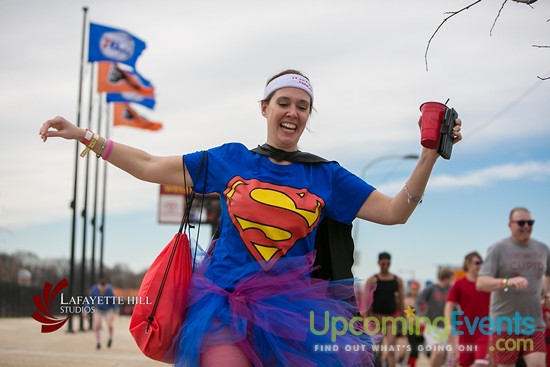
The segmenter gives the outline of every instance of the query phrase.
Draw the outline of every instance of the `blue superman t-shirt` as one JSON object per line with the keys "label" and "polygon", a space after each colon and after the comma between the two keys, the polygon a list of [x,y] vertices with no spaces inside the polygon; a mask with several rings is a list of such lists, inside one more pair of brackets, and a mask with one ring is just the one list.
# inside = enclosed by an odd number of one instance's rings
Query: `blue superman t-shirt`
{"label": "blue superman t-shirt", "polygon": [[196,177],[201,162],[202,151],[185,155],[184,160],[198,193],[216,193],[220,194],[221,210],[220,233],[208,272],[214,278],[242,265],[256,262],[259,269],[269,270],[282,256],[302,256],[314,249],[316,226],[326,216],[344,223],[351,223],[362,205],[374,188],[335,162],[320,164],[306,164],[296,163],[285,165],[273,163],[269,158],[252,152],[240,143],[229,143],[208,150],[208,164],[201,169],[200,176]]}

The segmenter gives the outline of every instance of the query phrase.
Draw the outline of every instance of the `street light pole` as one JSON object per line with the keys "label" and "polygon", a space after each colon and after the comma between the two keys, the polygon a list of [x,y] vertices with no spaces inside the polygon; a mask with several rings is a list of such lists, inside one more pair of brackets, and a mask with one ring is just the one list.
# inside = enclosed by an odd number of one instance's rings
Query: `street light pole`
{"label": "street light pole", "polygon": [[418,160],[419,156],[415,154],[410,154],[406,155],[386,155],[376,158],[369,162],[362,168],[360,178],[364,179],[365,172],[374,165],[382,161],[393,159],[414,160]]}
{"label": "street light pole", "polygon": [[[385,155],[374,159],[364,165],[361,171],[360,176],[361,179],[365,179],[364,178],[366,171],[376,164],[383,161],[388,160],[394,159],[411,160],[416,160],[420,157],[416,154],[399,155],[397,154],[391,154],[389,155]],[[360,219],[359,221],[358,219],[353,227],[353,231],[352,235],[355,244],[358,244],[358,231]]]}

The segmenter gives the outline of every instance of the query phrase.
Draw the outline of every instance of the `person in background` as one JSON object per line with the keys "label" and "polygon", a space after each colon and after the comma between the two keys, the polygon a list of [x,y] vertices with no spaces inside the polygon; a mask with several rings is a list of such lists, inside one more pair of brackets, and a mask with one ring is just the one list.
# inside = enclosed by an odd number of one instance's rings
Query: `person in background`
{"label": "person in background", "polygon": [[[449,343],[452,348],[449,357],[452,360],[456,360],[461,367],[468,367],[472,365],[479,367],[489,365],[488,344],[489,340],[488,336],[477,326],[473,331],[465,326],[464,320],[466,317],[470,324],[474,320],[481,320],[489,315],[489,311],[490,293],[482,291],[476,290],[476,283],[479,271],[483,262],[481,255],[475,251],[467,254],[464,259],[463,268],[467,273],[464,277],[454,282],[447,296],[445,307],[445,315],[449,328]],[[453,320],[458,320],[461,322],[455,331]],[[456,332],[459,332],[458,341],[456,337]],[[456,357],[458,349],[458,360]],[[460,314],[460,317],[453,316]]]}
{"label": "person in background", "polygon": [[[421,346],[424,344],[424,338],[422,333],[417,332],[408,332],[407,337],[408,345],[410,346],[407,359],[407,363],[408,367],[415,367],[419,354]],[[404,309],[414,309],[416,312],[417,303],[417,299],[419,295],[420,291],[420,284],[417,280],[412,280],[408,282],[408,290],[404,299]],[[412,317],[407,317],[407,322],[410,324],[415,325],[415,316],[410,316]]]}
{"label": "person in background", "polygon": [[438,272],[438,282],[427,287],[422,291],[417,300],[417,309],[420,315],[426,317],[431,321],[431,325],[425,327],[423,335],[427,346],[428,344],[432,350],[430,354],[430,367],[438,367],[442,366],[445,360],[446,353],[447,337],[445,328],[444,315],[445,300],[450,289],[454,274],[453,271],[447,268],[441,268]]}
{"label": "person in background", "polygon": [[[546,363],[545,324],[540,303],[542,295],[546,295],[550,289],[550,250],[547,245],[531,237],[535,221],[532,217],[530,211],[524,207],[516,207],[511,210],[508,219],[508,225],[511,235],[489,247],[485,262],[481,269],[476,283],[477,289],[491,293],[490,315],[495,321],[497,330],[501,330],[501,333],[493,333],[490,338],[489,347],[493,347],[493,363],[499,366],[514,366],[521,357],[527,367],[544,367]],[[520,348],[508,348],[502,347],[504,340],[507,345],[518,344]],[[516,320],[518,316],[524,321],[519,325],[505,320]],[[527,338],[531,343],[520,343]]]}
{"label": "person in background", "polygon": [[[229,143],[185,155],[157,156],[82,129],[59,116],[44,122],[39,133],[43,140],[54,137],[80,141],[85,145],[84,156],[90,151],[140,180],[162,184],[192,186],[198,194],[218,193],[221,198],[220,236],[213,251],[194,272],[191,282],[186,319],[176,344],[176,366],[288,366],[292,365],[353,366],[371,362],[372,338],[364,332],[360,335],[348,332],[332,341],[329,333],[313,332],[312,324],[324,322],[322,317],[311,322],[311,315],[332,315],[351,318],[357,308],[344,301],[353,296],[353,278],[348,279],[349,283],[326,281],[312,282],[315,239],[320,222],[327,218],[349,226],[355,218],[386,225],[405,223],[421,201],[433,168],[439,156],[436,150],[423,147],[416,167],[399,192],[393,197],[387,196],[334,161],[305,162],[298,146],[314,107],[314,91],[309,79],[297,70],[288,69],[275,75],[266,83],[259,107],[266,124],[266,143],[252,151],[241,143]],[[462,140],[460,118],[453,128],[454,144]],[[364,347],[367,353],[351,353],[344,350],[346,345]],[[334,342],[339,347],[337,351],[315,351]],[[227,128],[234,129],[241,121],[230,121]],[[188,132],[191,136],[197,127],[191,124]],[[313,325],[321,331],[325,325]],[[327,297],[327,288],[334,291]]]}
{"label": "person in background", "polygon": [[92,286],[89,295],[90,301],[93,306],[92,321],[96,342],[96,349],[101,349],[101,331],[103,322],[106,322],[108,333],[107,347],[110,348],[112,346],[113,340],[115,311],[117,308],[117,302],[115,293],[111,285],[107,283],[105,279],[101,279],[98,283]]}
{"label": "person in background", "polygon": [[383,360],[382,364],[391,367],[395,367],[396,363],[396,344],[397,330],[392,330],[391,325],[395,324],[389,319],[397,317],[402,315],[404,303],[403,282],[401,278],[389,271],[391,263],[391,256],[388,252],[383,252],[378,255],[378,260],[379,272],[371,277],[367,280],[363,294],[367,295],[371,293],[371,289],[375,289],[372,295],[372,304],[370,310],[366,313],[375,317],[379,320],[381,325],[386,325],[381,332],[385,331],[382,342],[381,355]]}

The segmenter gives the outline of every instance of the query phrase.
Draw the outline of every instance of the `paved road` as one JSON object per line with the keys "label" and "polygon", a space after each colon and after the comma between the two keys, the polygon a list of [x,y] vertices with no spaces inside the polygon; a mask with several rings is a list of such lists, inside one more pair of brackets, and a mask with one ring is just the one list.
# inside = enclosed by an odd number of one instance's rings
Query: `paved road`
{"label": "paved road", "polygon": [[[114,367],[157,367],[170,365],[149,359],[141,354],[128,330],[129,317],[123,316],[117,316],[115,320],[115,328],[112,348],[108,349],[104,346],[107,334],[106,330],[102,330],[103,344],[102,349],[95,350],[95,338],[92,331],[68,333],[66,325],[61,329],[51,333],[42,334],[40,330],[41,325],[32,318],[0,318],[0,367]],[[427,361],[422,357],[416,367],[428,367]],[[73,325],[75,330],[78,330],[78,320],[75,316]]]}
{"label": "paved road", "polygon": [[[128,331],[129,317],[119,316],[115,320],[115,328],[112,348],[108,349],[104,346],[99,350],[95,350],[95,338],[92,331],[68,333],[66,326],[56,332],[41,334],[40,329],[41,325],[32,318],[0,318],[0,367],[90,367],[94,366],[107,367],[141,367],[170,366],[164,363],[153,361],[142,355]],[[102,333],[105,345],[107,335],[105,327]],[[75,316],[73,326],[78,330],[78,321]]]}

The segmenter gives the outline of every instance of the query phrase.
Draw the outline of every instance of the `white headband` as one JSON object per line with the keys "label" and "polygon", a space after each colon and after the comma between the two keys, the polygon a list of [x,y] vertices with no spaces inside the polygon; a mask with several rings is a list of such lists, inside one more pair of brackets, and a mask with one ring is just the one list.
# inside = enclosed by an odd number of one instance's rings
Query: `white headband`
{"label": "white headband", "polygon": [[311,98],[312,104],[314,95],[312,87],[308,79],[300,75],[296,74],[286,74],[276,78],[269,82],[265,89],[264,94],[264,100],[268,98],[273,93],[277,90],[288,87],[291,87],[301,89],[308,93]]}

